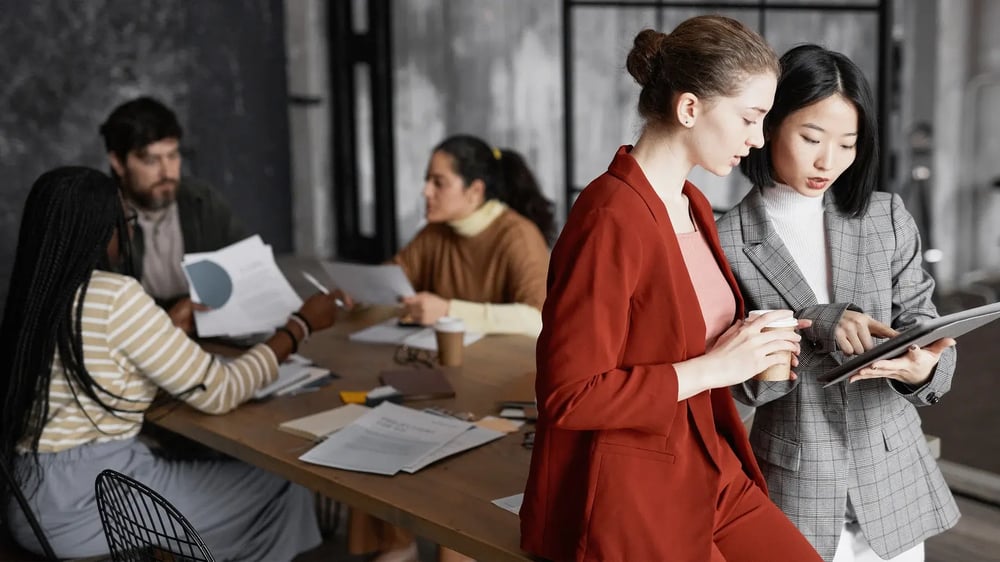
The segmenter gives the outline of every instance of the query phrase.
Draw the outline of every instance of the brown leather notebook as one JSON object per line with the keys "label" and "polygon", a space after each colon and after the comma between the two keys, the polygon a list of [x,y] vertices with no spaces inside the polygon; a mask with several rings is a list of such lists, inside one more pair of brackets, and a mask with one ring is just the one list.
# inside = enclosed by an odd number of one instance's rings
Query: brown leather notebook
{"label": "brown leather notebook", "polygon": [[396,389],[402,396],[404,400],[423,400],[451,398],[455,396],[455,391],[445,376],[443,372],[437,369],[406,369],[402,370],[383,371],[380,375],[381,384],[389,385]]}

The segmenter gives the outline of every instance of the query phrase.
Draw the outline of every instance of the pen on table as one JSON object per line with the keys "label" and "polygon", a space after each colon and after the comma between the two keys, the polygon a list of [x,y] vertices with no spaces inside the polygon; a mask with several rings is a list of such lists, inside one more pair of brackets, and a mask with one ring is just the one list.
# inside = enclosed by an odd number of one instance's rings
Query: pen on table
{"label": "pen on table", "polygon": [[[330,291],[321,283],[313,276],[307,272],[301,271],[302,275],[307,281],[324,294],[329,295]],[[339,298],[335,298],[335,302],[338,307],[344,308],[345,306],[344,302]]]}
{"label": "pen on table", "polygon": [[288,396],[295,396],[307,393],[318,391],[321,387],[311,387],[307,385],[302,387],[298,388],[287,393]]}

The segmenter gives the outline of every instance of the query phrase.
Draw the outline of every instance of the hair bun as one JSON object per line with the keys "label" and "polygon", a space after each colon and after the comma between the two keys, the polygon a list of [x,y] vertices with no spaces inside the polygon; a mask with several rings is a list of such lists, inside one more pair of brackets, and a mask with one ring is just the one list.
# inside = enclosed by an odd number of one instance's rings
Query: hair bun
{"label": "hair bun", "polygon": [[668,35],[651,29],[644,29],[635,37],[633,47],[627,58],[626,67],[637,83],[644,87],[648,84],[660,65],[661,59],[660,50]]}

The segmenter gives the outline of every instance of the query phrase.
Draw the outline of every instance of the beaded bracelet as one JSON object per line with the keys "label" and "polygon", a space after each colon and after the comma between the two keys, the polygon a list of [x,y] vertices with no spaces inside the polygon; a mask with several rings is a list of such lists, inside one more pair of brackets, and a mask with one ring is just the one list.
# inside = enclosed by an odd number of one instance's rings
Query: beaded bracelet
{"label": "beaded bracelet", "polygon": [[291,340],[292,344],[292,349],[291,353],[297,353],[299,342],[291,330],[286,327],[282,326],[276,329],[276,333],[278,332],[282,332],[288,335]]}
{"label": "beaded bracelet", "polygon": [[301,328],[304,335],[303,342],[308,340],[310,336],[312,331],[311,327],[307,321],[302,317],[296,313],[292,313],[289,317],[289,320],[293,321]]}

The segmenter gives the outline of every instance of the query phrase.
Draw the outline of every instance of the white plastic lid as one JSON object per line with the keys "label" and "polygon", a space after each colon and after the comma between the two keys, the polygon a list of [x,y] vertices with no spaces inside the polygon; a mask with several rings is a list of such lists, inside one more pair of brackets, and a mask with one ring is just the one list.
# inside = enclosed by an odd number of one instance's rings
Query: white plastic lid
{"label": "white plastic lid", "polygon": [[790,310],[778,309],[760,309],[758,310],[752,310],[748,312],[748,318],[752,318],[763,314],[777,311],[786,312],[788,317],[792,317],[794,313]]}
{"label": "white plastic lid", "polygon": [[460,318],[444,316],[440,318],[435,322],[434,327],[435,331],[448,332],[465,332],[464,322]]}
{"label": "white plastic lid", "polygon": [[770,328],[786,328],[793,327],[793,328],[798,326],[798,320],[790,317],[791,318],[784,318],[773,321],[767,324],[765,327]]}

